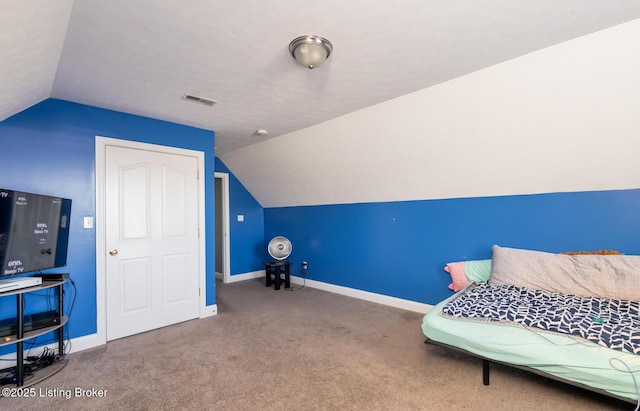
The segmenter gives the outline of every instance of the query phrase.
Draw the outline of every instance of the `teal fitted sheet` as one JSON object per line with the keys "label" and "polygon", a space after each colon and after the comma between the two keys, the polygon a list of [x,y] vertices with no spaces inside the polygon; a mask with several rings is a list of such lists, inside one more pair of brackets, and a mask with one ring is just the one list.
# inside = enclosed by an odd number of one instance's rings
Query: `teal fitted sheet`
{"label": "teal fitted sheet", "polygon": [[548,374],[609,392],[616,395],[638,401],[638,393],[631,374],[613,368],[626,369],[621,361],[631,369],[637,371],[634,376],[640,385],[640,356],[613,350],[582,339],[523,327],[448,318],[440,314],[443,307],[454,296],[436,305],[423,318],[422,329],[425,336],[434,341],[457,347],[486,358],[501,362],[532,368]]}

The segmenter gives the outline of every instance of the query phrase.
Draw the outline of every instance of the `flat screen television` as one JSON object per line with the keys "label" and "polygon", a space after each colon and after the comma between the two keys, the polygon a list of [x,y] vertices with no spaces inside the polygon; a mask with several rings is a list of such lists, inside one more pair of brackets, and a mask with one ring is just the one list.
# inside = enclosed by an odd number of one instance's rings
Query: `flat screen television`
{"label": "flat screen television", "polygon": [[4,189],[0,189],[0,277],[23,274],[58,267],[66,266],[70,222],[71,200],[57,197]]}

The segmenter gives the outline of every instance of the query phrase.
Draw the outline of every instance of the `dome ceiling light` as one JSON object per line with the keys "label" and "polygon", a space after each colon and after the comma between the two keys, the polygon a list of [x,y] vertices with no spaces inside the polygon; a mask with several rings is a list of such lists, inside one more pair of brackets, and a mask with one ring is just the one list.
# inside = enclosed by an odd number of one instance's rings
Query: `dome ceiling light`
{"label": "dome ceiling light", "polygon": [[290,42],[289,49],[290,53],[299,64],[310,69],[313,69],[323,64],[330,55],[333,49],[332,44],[326,39],[320,36],[308,35],[301,36]]}

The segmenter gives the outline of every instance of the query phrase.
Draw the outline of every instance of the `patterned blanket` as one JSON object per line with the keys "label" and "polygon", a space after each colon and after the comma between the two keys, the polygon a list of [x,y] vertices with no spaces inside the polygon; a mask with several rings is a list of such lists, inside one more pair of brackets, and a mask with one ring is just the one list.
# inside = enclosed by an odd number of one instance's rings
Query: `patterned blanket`
{"label": "patterned blanket", "polygon": [[490,285],[486,282],[469,287],[444,307],[442,313],[447,316],[471,320],[496,321],[507,324],[517,324],[553,332],[578,336],[595,343],[615,350],[640,355],[640,302],[627,300],[581,296],[525,288],[512,285]]}

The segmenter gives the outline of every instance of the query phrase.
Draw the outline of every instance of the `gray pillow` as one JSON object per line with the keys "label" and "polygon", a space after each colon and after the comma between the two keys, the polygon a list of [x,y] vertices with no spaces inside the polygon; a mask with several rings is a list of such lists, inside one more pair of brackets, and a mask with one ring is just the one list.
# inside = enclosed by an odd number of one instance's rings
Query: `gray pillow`
{"label": "gray pillow", "polygon": [[614,255],[569,255],[503,247],[495,245],[492,248],[492,269],[489,284],[511,284],[528,288],[579,295],[606,297],[640,301],[640,256]]}

